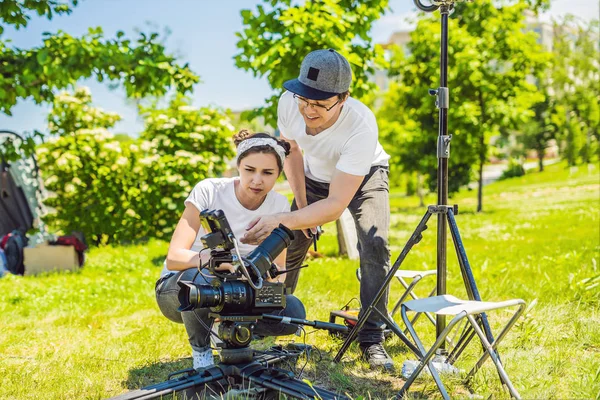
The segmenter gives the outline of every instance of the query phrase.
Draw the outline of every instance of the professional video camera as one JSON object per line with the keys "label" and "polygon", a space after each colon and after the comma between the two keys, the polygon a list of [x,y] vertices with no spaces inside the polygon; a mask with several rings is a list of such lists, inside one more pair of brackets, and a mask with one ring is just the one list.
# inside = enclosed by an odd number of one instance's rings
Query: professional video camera
{"label": "professional video camera", "polygon": [[[285,287],[284,283],[274,283],[266,281],[284,273],[279,271],[273,261],[290,243],[294,236],[291,230],[282,225],[277,228],[255,249],[245,257],[241,256],[236,240],[224,213],[222,210],[204,210],[200,215],[202,226],[207,233],[200,238],[205,248],[211,250],[209,261],[205,265],[214,277],[210,284],[199,284],[189,281],[179,281],[179,290],[180,311],[189,311],[199,308],[209,308],[213,312],[208,315],[221,320],[218,333],[225,346],[220,355],[223,363],[236,363],[251,359],[253,350],[247,348],[252,338],[252,332],[258,319],[262,319],[262,314],[282,309],[286,306]],[[237,268],[234,272],[222,271],[218,267],[227,262]]]}
{"label": "professional video camera", "polygon": [[[256,248],[245,257],[241,256],[236,239],[222,210],[211,210],[200,213],[202,225],[206,233],[201,239],[205,248],[211,250],[209,261],[200,268],[207,268],[214,277],[210,284],[198,284],[188,281],[179,281],[179,290],[180,311],[189,311],[199,308],[210,308],[209,316],[220,319],[218,334],[223,343],[220,354],[222,363],[201,371],[190,369],[171,374],[169,380],[121,395],[113,399],[125,400],[162,398],[167,395],[190,390],[194,393],[204,390],[237,388],[257,390],[265,398],[279,398],[283,395],[300,399],[319,398],[325,400],[340,400],[349,399],[345,395],[317,387],[295,378],[292,372],[277,368],[276,365],[295,359],[302,353],[306,353],[311,346],[295,346],[291,344],[284,348],[275,346],[269,351],[257,352],[256,357],[249,345],[252,339],[252,332],[258,320],[263,319],[289,324],[305,325],[330,331],[349,332],[345,325],[265,314],[285,307],[285,287],[283,283],[266,282],[284,272],[278,271],[273,261],[291,242],[294,233],[281,224]],[[234,266],[234,271],[223,271],[218,267],[227,262]]]}

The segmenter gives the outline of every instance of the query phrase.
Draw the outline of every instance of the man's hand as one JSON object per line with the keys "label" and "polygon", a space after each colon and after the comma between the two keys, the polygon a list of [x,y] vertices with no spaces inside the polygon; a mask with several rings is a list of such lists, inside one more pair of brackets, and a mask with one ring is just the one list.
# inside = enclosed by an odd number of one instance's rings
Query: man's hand
{"label": "man's hand", "polygon": [[[317,234],[317,228],[312,228],[308,229],[302,229],[302,231],[306,238],[311,238],[315,235]],[[310,230],[310,234],[309,232]]]}
{"label": "man's hand", "polygon": [[261,243],[270,235],[273,230],[279,226],[280,222],[280,217],[276,214],[275,215],[271,215],[259,217],[250,222],[250,224],[246,227],[247,233],[239,240],[243,243],[253,245],[257,245]]}
{"label": "man's hand", "polygon": [[[302,233],[304,234],[306,238],[311,238],[317,233],[317,229],[318,228],[315,227],[308,229],[301,229]],[[298,198],[295,199],[298,211],[299,210],[308,206],[308,204],[306,200],[306,196],[304,196],[302,200]]]}

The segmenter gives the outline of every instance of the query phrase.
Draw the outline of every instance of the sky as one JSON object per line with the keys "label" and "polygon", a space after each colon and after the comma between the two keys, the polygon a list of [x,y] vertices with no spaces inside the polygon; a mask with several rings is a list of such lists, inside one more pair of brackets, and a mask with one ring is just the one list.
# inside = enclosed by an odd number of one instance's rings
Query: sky
{"label": "sky", "polygon": [[[235,32],[242,30],[240,9],[255,9],[263,0],[92,0],[82,0],[70,15],[55,17],[50,21],[33,15],[27,27],[17,31],[8,26],[1,39],[11,39],[13,47],[26,48],[42,45],[42,33],[62,30],[74,36],[80,36],[86,33],[89,27],[102,26],[106,37],[113,38],[118,30],[123,30],[129,38],[137,38],[136,30],[163,32],[166,27],[171,31],[166,42],[168,52],[176,55],[182,64],[187,62],[195,73],[200,76],[201,82],[195,86],[192,96],[194,106],[212,105],[235,110],[241,110],[259,106],[272,92],[266,80],[253,77],[252,73],[235,68],[233,57],[237,53]],[[92,79],[77,82],[91,89],[94,105],[121,115],[123,119],[112,129],[116,133],[125,133],[135,136],[143,130],[143,123],[134,104],[127,100],[122,88],[113,89]],[[0,129],[6,129],[21,133],[36,130],[47,132],[46,116],[51,108],[47,105],[36,105],[30,100],[20,100],[12,110],[13,116],[0,115]],[[392,10],[375,23],[371,34],[376,43],[385,43],[393,32],[412,28],[410,18],[415,16],[416,10],[412,0],[389,0]],[[559,17],[569,13],[586,20],[599,17],[599,0],[553,0],[551,10],[541,18],[548,21],[553,17]],[[470,6],[476,6],[475,0]]]}

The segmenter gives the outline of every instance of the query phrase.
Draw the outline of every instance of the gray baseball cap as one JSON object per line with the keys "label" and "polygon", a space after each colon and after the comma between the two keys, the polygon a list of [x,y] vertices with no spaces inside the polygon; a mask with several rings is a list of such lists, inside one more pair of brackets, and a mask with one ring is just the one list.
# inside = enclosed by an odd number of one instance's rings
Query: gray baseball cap
{"label": "gray baseball cap", "polygon": [[349,62],[340,54],[331,48],[326,50],[317,50],[310,53],[306,56],[302,62],[298,78],[287,81],[283,84],[284,88],[291,92],[311,100],[321,100],[329,98],[349,90],[352,79],[352,74]]}

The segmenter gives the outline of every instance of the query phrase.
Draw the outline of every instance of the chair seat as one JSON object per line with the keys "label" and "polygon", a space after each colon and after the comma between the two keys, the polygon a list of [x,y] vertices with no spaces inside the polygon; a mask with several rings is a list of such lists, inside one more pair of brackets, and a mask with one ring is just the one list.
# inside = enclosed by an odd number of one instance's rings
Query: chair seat
{"label": "chair seat", "polygon": [[500,302],[490,302],[466,300],[462,300],[450,295],[444,295],[440,296],[436,296],[409,301],[403,304],[406,308],[415,312],[430,312],[441,315],[457,315],[463,312],[467,314],[477,314],[491,310],[506,307],[510,307],[515,305],[524,303],[524,301],[519,299]]}
{"label": "chair seat", "polygon": [[416,277],[419,276],[423,277],[431,275],[434,275],[438,272],[435,270],[420,271],[414,270],[399,270],[393,275],[397,277],[411,279]]}

